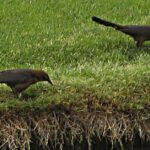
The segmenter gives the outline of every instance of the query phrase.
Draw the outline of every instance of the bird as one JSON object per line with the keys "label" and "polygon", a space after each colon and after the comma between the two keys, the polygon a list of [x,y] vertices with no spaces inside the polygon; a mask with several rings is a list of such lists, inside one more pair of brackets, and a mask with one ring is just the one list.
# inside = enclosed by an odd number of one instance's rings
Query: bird
{"label": "bird", "polygon": [[31,85],[41,81],[48,81],[52,86],[53,84],[48,75],[45,71],[41,70],[25,69],[11,69],[13,70],[8,70],[0,71],[0,83],[5,84],[10,87],[14,95],[16,95],[18,97],[19,94],[25,90]]}
{"label": "bird", "polygon": [[119,31],[130,36],[135,40],[136,44],[137,47],[141,47],[143,45],[144,41],[146,41],[150,40],[150,26],[134,25],[121,25],[110,22],[102,19],[95,16],[94,17],[93,15],[92,20],[95,22],[102,25],[114,28]]}

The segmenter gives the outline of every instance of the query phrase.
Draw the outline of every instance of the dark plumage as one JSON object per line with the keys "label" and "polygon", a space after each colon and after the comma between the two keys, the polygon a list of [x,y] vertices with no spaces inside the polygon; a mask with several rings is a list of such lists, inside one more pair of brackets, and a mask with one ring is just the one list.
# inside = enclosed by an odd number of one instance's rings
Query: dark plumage
{"label": "dark plumage", "polygon": [[98,18],[94,16],[93,15],[92,20],[96,22],[96,23],[103,24],[101,25],[112,27],[119,31],[124,33],[132,37],[136,42],[137,47],[143,46],[142,45],[145,40],[146,41],[150,40],[150,26],[146,26],[130,25],[120,25],[106,21],[102,19]]}
{"label": "dark plumage", "polygon": [[51,80],[49,78],[48,74],[45,72],[40,70],[24,69],[13,69],[15,70],[11,70],[1,71],[0,74],[0,83],[4,83],[8,85],[12,90],[15,95],[17,95],[26,89],[31,85],[40,81],[47,81],[51,84],[52,84]]}

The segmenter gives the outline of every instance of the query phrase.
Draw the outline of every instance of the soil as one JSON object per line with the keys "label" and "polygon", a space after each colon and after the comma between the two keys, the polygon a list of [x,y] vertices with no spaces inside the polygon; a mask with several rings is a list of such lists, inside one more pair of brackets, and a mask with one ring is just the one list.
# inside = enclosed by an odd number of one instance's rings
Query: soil
{"label": "soil", "polygon": [[142,110],[127,109],[123,108],[119,104],[106,100],[98,99],[94,97],[89,97],[88,100],[82,101],[73,102],[68,104],[64,103],[58,104],[51,104],[45,108],[21,109],[14,110],[14,109],[4,112],[0,112],[0,145],[0,149],[6,150],[9,149],[14,150],[18,149],[25,150],[79,150],[121,150],[132,150],[136,149],[143,150],[150,149],[150,132],[149,105],[145,106]]}

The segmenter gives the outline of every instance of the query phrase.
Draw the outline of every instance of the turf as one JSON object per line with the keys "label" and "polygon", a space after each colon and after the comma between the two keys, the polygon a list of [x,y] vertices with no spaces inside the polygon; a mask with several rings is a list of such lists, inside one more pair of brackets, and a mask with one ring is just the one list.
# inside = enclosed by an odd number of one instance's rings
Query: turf
{"label": "turf", "polygon": [[[142,109],[145,105],[149,104],[150,96],[150,48],[146,47],[137,49],[132,39],[127,36],[115,31],[112,29],[97,25],[90,19],[94,15],[122,24],[139,24],[150,25],[149,16],[149,11],[150,1],[145,0],[133,1],[128,0],[124,1],[117,0],[110,3],[110,0],[95,1],[65,0],[49,0],[42,1],[40,0],[27,0],[23,1],[15,0],[0,0],[0,70],[3,70],[15,68],[23,68],[42,69],[48,72],[52,81],[54,82],[55,86],[50,86],[46,83],[40,83],[33,86],[24,92],[24,99],[20,100],[15,98],[8,87],[4,85],[0,85],[0,110],[7,110],[13,108],[21,108],[45,107],[52,103],[69,103],[73,101],[85,101],[84,94],[88,92],[91,94],[120,104],[124,107],[136,109]],[[150,45],[148,41],[145,45]]]}

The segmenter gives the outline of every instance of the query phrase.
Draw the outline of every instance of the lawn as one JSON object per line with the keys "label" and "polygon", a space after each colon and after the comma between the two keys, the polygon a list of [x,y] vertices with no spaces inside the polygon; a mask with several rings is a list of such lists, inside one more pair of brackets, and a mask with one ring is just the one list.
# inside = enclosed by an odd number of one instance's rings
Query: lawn
{"label": "lawn", "polygon": [[[150,2],[139,0],[138,2],[129,0],[122,2],[118,0],[110,3],[110,0],[102,1],[82,1],[63,0],[55,2],[54,0],[34,1],[5,0],[0,2],[0,57],[0,70],[4,70],[16,68],[24,68],[41,69],[47,71],[55,86],[50,86],[46,83],[41,83],[34,85],[24,92],[28,95],[26,100],[15,99],[9,88],[4,85],[0,85],[0,105],[1,109],[8,109],[14,107],[24,108],[25,107],[40,107],[48,105],[53,101],[58,102],[67,101],[67,102],[80,100],[86,91],[91,91],[92,94],[123,104],[123,106],[138,108],[142,108],[145,103],[149,103],[150,81],[150,49],[145,47],[143,48],[137,49],[131,38],[112,29],[97,25],[90,19],[94,15],[121,24],[141,24],[146,25],[150,24],[149,17],[149,8]],[[148,41],[145,45],[149,45]]]}
{"label": "lawn", "polygon": [[134,140],[137,132],[143,141],[149,134],[149,123],[145,122],[149,119],[150,97],[150,42],[145,42],[143,48],[136,48],[134,41],[129,37],[113,29],[104,27],[92,22],[91,17],[96,16],[120,24],[135,25],[150,25],[150,15],[149,11],[150,1],[144,0],[133,1],[129,0],[124,1],[116,0],[115,1],[105,0],[98,1],[86,0],[57,0],[59,1],[51,0],[26,0],[22,1],[18,0],[0,0],[0,70],[19,68],[41,69],[47,72],[55,85],[51,87],[48,83],[44,82],[39,83],[32,86],[24,92],[21,99],[15,98],[10,88],[3,84],[0,85],[0,114],[1,112],[0,128],[0,148],[4,148],[15,149],[16,147],[24,149],[30,149],[34,144],[37,145],[48,146],[48,141],[54,141],[55,145],[54,150],[58,145],[61,150],[64,141],[69,139],[70,143],[74,146],[76,142],[84,142],[85,138],[90,149],[93,136],[104,137],[113,145],[116,141],[123,147],[121,140],[125,137],[130,142]]}

